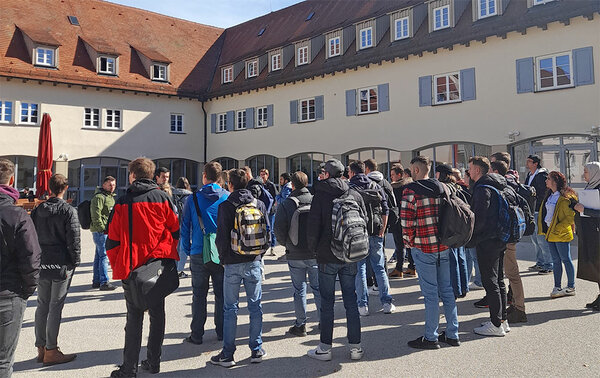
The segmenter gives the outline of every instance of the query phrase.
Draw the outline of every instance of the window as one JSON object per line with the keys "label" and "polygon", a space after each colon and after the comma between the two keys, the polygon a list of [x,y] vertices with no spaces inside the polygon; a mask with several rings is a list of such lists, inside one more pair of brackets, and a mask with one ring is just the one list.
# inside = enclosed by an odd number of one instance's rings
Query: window
{"label": "window", "polygon": [[533,0],[533,4],[534,6],[536,5],[540,5],[548,3],[553,1],[555,0]]}
{"label": "window", "polygon": [[434,76],[434,93],[435,103],[438,104],[457,102],[461,100],[460,96],[459,77],[459,72],[455,73],[447,74],[442,75]]}
{"label": "window", "polygon": [[256,110],[257,119],[256,120],[256,127],[258,128],[263,127],[267,127],[268,125],[268,109],[265,105],[265,107],[258,107]]}
{"label": "window", "polygon": [[315,107],[315,98],[310,98],[312,99],[299,100],[300,113],[300,117],[299,122],[312,121],[316,120]]}
{"label": "window", "polygon": [[449,5],[444,6],[434,9],[434,30],[438,30],[446,28],[450,27],[449,26]]}
{"label": "window", "polygon": [[152,80],[165,81],[167,81],[167,66],[163,64],[153,64],[153,73]]}
{"label": "window", "polygon": [[537,90],[544,90],[568,87],[573,85],[573,81],[571,71],[571,52],[567,53],[563,53],[550,56],[540,57],[537,58],[537,68],[538,72],[537,79]]}
{"label": "window", "polygon": [[109,129],[120,129],[121,127],[121,111],[119,110],[115,110],[107,109],[106,112],[106,116],[105,127]]}
{"label": "window", "polygon": [[173,133],[183,133],[183,114],[171,114],[170,131]]}
{"label": "window", "polygon": [[241,110],[236,112],[236,130],[242,130],[246,129],[246,110]]}
{"label": "window", "polygon": [[409,37],[409,17],[402,17],[404,18],[397,19],[395,22],[395,40],[397,40],[404,39]]}
{"label": "window", "polygon": [[359,114],[363,114],[377,112],[378,108],[378,100],[377,87],[361,89],[357,91],[359,98],[358,97],[359,105]]}
{"label": "window", "polygon": [[55,51],[53,48],[45,47],[37,47],[36,50],[36,65],[46,66],[51,67],[55,67]]}
{"label": "window", "polygon": [[274,71],[279,70],[282,68],[281,65],[281,54],[275,54],[271,56],[271,71]]}
{"label": "window", "polygon": [[372,27],[368,27],[370,28],[361,29],[360,32],[360,48],[362,49],[366,48],[371,47],[373,46],[372,39]]}
{"label": "window", "polygon": [[226,67],[222,69],[222,82],[225,83],[229,83],[233,81],[233,68],[231,65],[230,67]]}
{"label": "window", "polygon": [[297,65],[301,65],[308,64],[308,46],[298,47],[298,58]]}
{"label": "window", "polygon": [[220,113],[222,114],[218,114],[218,123],[217,132],[226,132],[227,130],[227,113]]}
{"label": "window", "polygon": [[329,57],[332,57],[337,56],[341,54],[340,44],[341,40],[340,37],[335,37],[330,39],[329,40]]}
{"label": "window", "polygon": [[12,102],[10,101],[0,101],[0,123],[11,123],[12,121]]}
{"label": "window", "polygon": [[479,19],[495,15],[497,14],[497,7],[496,0],[478,0],[479,14]]}
{"label": "window", "polygon": [[258,60],[252,60],[254,61],[249,61],[246,66],[247,68],[247,78],[254,77],[258,76]]}
{"label": "window", "polygon": [[27,103],[21,102],[21,115],[20,124],[38,124],[38,104],[31,103]]}
{"label": "window", "polygon": [[114,57],[104,56],[100,56],[99,61],[99,66],[98,71],[99,73],[116,75],[116,60]]}
{"label": "window", "polygon": [[99,128],[100,126],[100,109],[96,108],[90,108],[86,107],[84,110],[84,127],[88,127]]}

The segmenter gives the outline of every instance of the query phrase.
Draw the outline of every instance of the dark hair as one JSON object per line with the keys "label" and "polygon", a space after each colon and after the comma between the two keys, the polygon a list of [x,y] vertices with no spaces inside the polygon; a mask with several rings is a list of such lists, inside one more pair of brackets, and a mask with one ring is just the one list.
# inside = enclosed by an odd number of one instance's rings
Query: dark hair
{"label": "dark hair", "polygon": [[541,168],[542,167],[541,162],[541,158],[537,155],[530,155],[526,158],[531,160],[535,163],[537,163],[537,168]]}
{"label": "dark hair", "polygon": [[510,167],[511,159],[511,155],[507,152],[497,152],[493,154],[489,157],[492,158],[492,157],[497,161],[502,161],[506,163],[508,167],[509,165]]}
{"label": "dark hair", "polygon": [[113,181],[117,181],[116,180],[113,176],[108,175],[110,176],[106,176],[103,181],[103,184],[107,182]]}
{"label": "dark hair", "polygon": [[368,159],[364,161],[365,168],[372,172],[375,171],[377,171],[377,164],[375,160],[373,159]]}
{"label": "dark hair", "polygon": [[292,180],[292,176],[289,173],[285,172],[283,173],[279,176],[285,180],[283,181],[290,182]]}
{"label": "dark hair", "polygon": [[353,172],[355,174],[365,173],[365,165],[362,161],[358,160],[354,161],[349,165],[349,170]]}
{"label": "dark hair", "polygon": [[212,182],[216,182],[219,180],[222,169],[222,167],[220,163],[215,161],[208,163],[204,165],[204,175],[205,173],[207,179]]}
{"label": "dark hair", "polygon": [[164,167],[159,167],[157,170],[156,168],[155,177],[160,177],[160,174],[163,173],[170,173],[170,170],[168,168]]}
{"label": "dark hair", "polygon": [[308,184],[308,177],[305,173],[301,171],[296,171],[298,172],[294,172],[291,176],[290,179],[295,189],[301,189],[307,186]]}
{"label": "dark hair", "polygon": [[396,163],[392,165],[391,170],[392,171],[394,171],[396,175],[401,175],[404,171],[404,169],[401,163]]}
{"label": "dark hair", "polygon": [[187,178],[185,177],[179,177],[176,184],[176,188],[185,189],[191,191],[191,187]]}
{"label": "dark hair", "polygon": [[423,165],[429,169],[431,165],[431,161],[430,160],[427,156],[419,155],[417,156],[415,156],[410,162],[411,165],[416,163],[419,164]]}
{"label": "dark hair", "polygon": [[68,186],[68,180],[64,175],[60,174],[55,174],[50,177],[49,184],[49,188],[51,192],[55,195],[57,195],[63,192]]}
{"label": "dark hair", "polygon": [[261,170],[260,168],[259,174],[264,172],[267,176],[270,176],[270,173],[268,169],[264,168],[262,168]]}
{"label": "dark hair", "polygon": [[412,177],[412,173],[410,169],[411,168],[404,168],[404,174],[409,175],[407,176]]}
{"label": "dark hair", "polygon": [[344,167],[344,171],[342,173],[342,177],[347,178],[345,179],[349,179],[349,170],[350,170],[349,166],[345,166],[347,167]]}
{"label": "dark hair", "polygon": [[494,171],[494,170],[499,172],[497,173],[503,176],[507,175],[508,170],[508,166],[506,162],[501,160],[497,160],[495,161],[490,163],[491,170]]}
{"label": "dark hair", "polygon": [[236,190],[247,188],[248,181],[247,174],[245,169],[233,169],[229,171],[228,178],[229,185],[231,185],[235,191]]}
{"label": "dark hair", "polygon": [[15,166],[13,162],[7,159],[0,159],[0,184],[7,185],[9,184],[10,178],[14,176],[14,174]]}
{"label": "dark hair", "polygon": [[[567,197],[569,195],[575,195],[575,191],[567,185],[567,181],[565,175],[558,171],[551,171],[548,176],[551,180],[555,182],[557,186],[557,189],[563,197]],[[548,190],[546,196],[547,199],[552,193],[550,189]]]}
{"label": "dark hair", "polygon": [[479,156],[475,156],[469,159],[469,163],[471,163],[480,167],[482,171],[483,174],[487,174],[489,172],[490,168],[490,164],[489,160],[485,157]]}
{"label": "dark hair", "polygon": [[143,157],[139,157],[129,163],[128,167],[130,172],[134,174],[137,180],[142,179],[152,179],[152,176],[156,168],[155,163],[151,160],[147,158]]}

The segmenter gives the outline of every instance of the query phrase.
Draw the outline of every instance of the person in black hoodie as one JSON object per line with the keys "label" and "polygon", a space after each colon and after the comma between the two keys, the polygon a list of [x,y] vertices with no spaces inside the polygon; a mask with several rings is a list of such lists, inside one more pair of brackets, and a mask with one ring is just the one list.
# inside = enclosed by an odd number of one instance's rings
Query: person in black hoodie
{"label": "person in black hoodie", "polygon": [[42,363],[46,366],[70,362],[76,358],[76,354],[63,354],[58,347],[57,342],[63,307],[75,268],[80,264],[80,225],[76,209],[69,205],[63,198],[68,188],[67,179],[63,174],[55,174],[49,179],[50,198],[33,210],[31,216],[36,228],[41,249],[42,249],[40,277],[37,288],[38,296],[35,317],[35,344],[38,350],[37,362]]}
{"label": "person in black hoodie", "polygon": [[308,219],[307,241],[309,250],[316,255],[319,266],[319,290],[321,295],[320,336],[320,343],[317,348],[308,351],[309,357],[325,361],[331,360],[331,351],[333,335],[335,290],[336,276],[339,280],[347,319],[348,339],[350,346],[350,356],[354,361],[362,358],[360,317],[358,311],[355,281],[357,270],[357,263],[346,263],[335,257],[331,250],[332,232],[332,218],[333,200],[347,193],[363,208],[363,214],[367,214],[362,197],[357,191],[351,190],[346,182],[340,178],[345,168],[339,160],[331,159],[324,166],[324,179],[315,184],[315,191]]}
{"label": "person in black hoodie", "polygon": [[[234,226],[236,211],[241,205],[248,204],[256,201],[255,206],[261,212],[267,224],[268,213],[263,202],[254,197],[248,187],[248,178],[245,169],[234,169],[229,172],[229,188],[232,194],[223,202],[218,206],[216,245],[219,252],[220,263],[224,264],[224,282],[223,287],[224,307],[223,348],[219,354],[211,358],[212,364],[228,367],[235,366],[234,356],[237,321],[237,314],[239,306],[239,297],[240,283],[244,283],[250,316],[249,337],[249,344],[251,351],[251,363],[257,363],[261,362],[266,353],[262,346],[262,307],[261,302],[262,292],[261,255],[255,256],[251,255],[247,256],[241,255],[232,249],[232,242],[231,237]],[[268,237],[265,241],[266,246],[262,253],[268,248]]]}
{"label": "person in black hoodie", "polygon": [[14,187],[14,164],[6,159],[0,159],[0,304],[0,377],[11,377],[14,354],[17,346],[27,300],[35,291],[39,275],[41,252],[35,227],[31,219],[23,208],[14,205],[20,194]]}
{"label": "person in black hoodie", "polygon": [[[537,155],[529,155],[526,161],[526,165],[529,171],[526,176],[524,184],[534,187],[536,192],[536,201],[534,211],[534,219],[538,220],[539,212],[547,191],[546,182],[549,173],[547,169],[541,166],[541,158]],[[551,274],[553,269],[553,263],[548,243],[543,234],[538,234],[537,220],[534,232],[530,237],[536,251],[536,264],[527,268],[531,271],[537,271],[542,275]]]}

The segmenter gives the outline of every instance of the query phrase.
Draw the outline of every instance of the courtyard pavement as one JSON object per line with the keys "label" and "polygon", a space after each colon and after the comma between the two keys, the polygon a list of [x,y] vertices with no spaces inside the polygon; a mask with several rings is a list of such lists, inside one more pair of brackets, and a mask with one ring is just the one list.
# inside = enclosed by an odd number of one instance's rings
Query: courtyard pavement
{"label": "courtyard pavement", "polygon": [[[553,286],[552,275],[540,276],[526,270],[534,258],[532,245],[527,241],[518,244],[518,257],[525,289],[529,322],[511,325],[512,330],[505,338],[485,338],[474,334],[472,330],[488,317],[488,311],[472,305],[484,295],[484,290],[474,291],[457,301],[462,345],[458,348],[446,346],[439,350],[423,351],[409,348],[405,343],[423,334],[424,306],[416,278],[396,279],[389,281],[397,312],[383,315],[378,298],[370,297],[370,316],[362,318],[362,343],[365,353],[362,361],[350,361],[346,342],[345,315],[339,288],[336,296],[333,359],[329,362],[316,361],[306,357],[306,351],[319,343],[315,306],[309,293],[309,336],[302,338],[286,336],[286,331],[294,322],[293,296],[287,263],[266,256],[266,280],[263,284],[263,345],[268,354],[261,364],[250,364],[250,352],[248,346],[248,315],[243,288],[240,295],[241,308],[238,320],[236,367],[229,369],[209,364],[209,359],[221,349],[222,344],[218,342],[211,316],[215,298],[209,293],[209,316],[203,345],[192,345],[181,341],[188,335],[191,318],[191,278],[182,279],[180,288],[166,299],[167,320],[160,375],[167,377],[225,376],[232,377],[304,377],[336,375],[341,377],[420,376],[470,376],[474,377],[513,376],[600,377],[600,313],[586,310],[584,306],[598,295],[598,285],[577,279],[577,296],[550,300],[549,295]],[[14,377],[106,377],[121,363],[126,309],[121,286],[111,293],[91,289],[94,248],[91,233],[83,231],[82,265],[77,269],[64,309],[58,344],[65,353],[78,353],[77,360],[67,364],[45,367],[35,362],[34,331],[35,295],[29,299],[14,365]],[[140,361],[145,358],[149,319],[146,315]],[[277,246],[276,252],[280,257],[284,250]],[[443,315],[440,321],[443,330],[445,323]],[[388,247],[386,252],[389,257],[393,251]],[[574,246],[575,265],[577,252]],[[138,376],[150,376],[143,372]]]}

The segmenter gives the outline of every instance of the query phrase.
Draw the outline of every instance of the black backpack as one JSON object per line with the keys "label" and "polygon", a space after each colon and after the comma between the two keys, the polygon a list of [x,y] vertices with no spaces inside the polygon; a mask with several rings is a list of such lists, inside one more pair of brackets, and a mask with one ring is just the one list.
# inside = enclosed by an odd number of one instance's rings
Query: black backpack
{"label": "black backpack", "polygon": [[535,187],[517,182],[515,186],[511,184],[511,186],[519,196],[521,196],[527,203],[530,211],[534,212],[536,205],[537,195]]}
{"label": "black backpack", "polygon": [[441,196],[441,203],[439,225],[440,223],[440,242],[444,245],[453,248],[464,246],[469,242],[472,236],[475,222],[475,215],[471,210],[469,205],[462,200],[455,192],[449,190],[445,184],[441,184],[444,186],[444,192]]}
{"label": "black backpack", "polygon": [[367,188],[360,188],[357,186],[352,187],[362,196],[364,202],[367,214],[367,231],[369,236],[375,236],[379,234],[383,225],[382,211],[383,212],[381,204],[382,198],[379,191],[379,186],[371,180]]}
{"label": "black backpack", "polygon": [[507,180],[508,186],[512,188],[516,195],[516,204],[524,212],[526,227],[524,236],[534,235],[536,219],[534,217],[535,206],[537,197],[535,188],[533,186],[525,185],[515,181]]}
{"label": "black backpack", "polygon": [[92,223],[91,214],[91,202],[90,200],[86,200],[82,202],[77,206],[77,211],[80,224],[82,229],[86,230],[90,229],[91,223]]}

